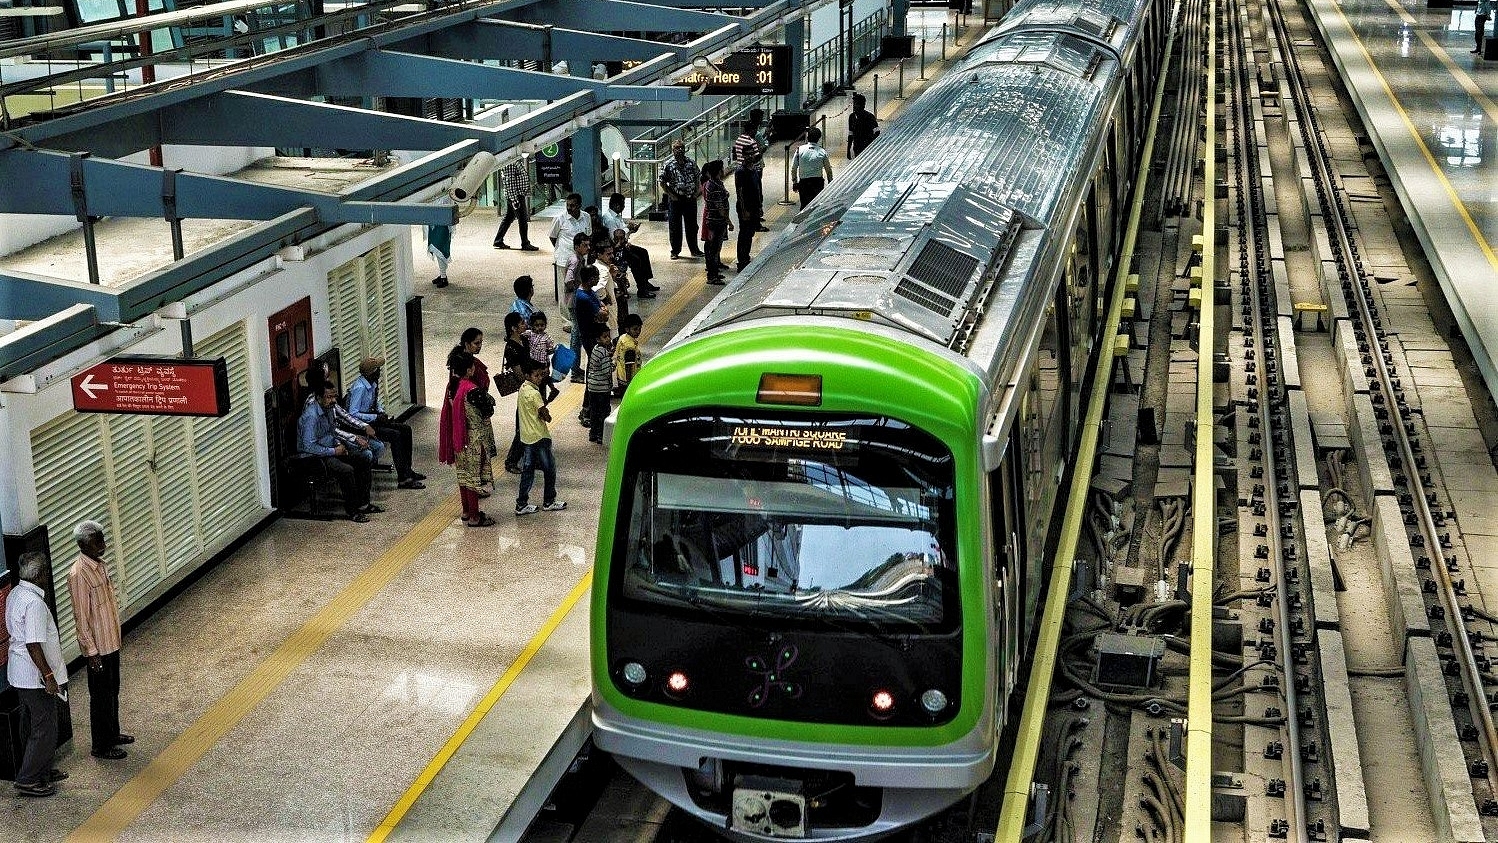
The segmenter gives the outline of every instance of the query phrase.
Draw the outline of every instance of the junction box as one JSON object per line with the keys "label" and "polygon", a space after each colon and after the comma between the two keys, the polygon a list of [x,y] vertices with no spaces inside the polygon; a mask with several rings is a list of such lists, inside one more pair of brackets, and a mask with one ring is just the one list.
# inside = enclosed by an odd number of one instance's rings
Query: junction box
{"label": "junction box", "polygon": [[1096,639],[1097,654],[1093,679],[1094,684],[1119,688],[1147,688],[1156,686],[1159,662],[1165,652],[1165,643],[1161,637],[1102,633]]}

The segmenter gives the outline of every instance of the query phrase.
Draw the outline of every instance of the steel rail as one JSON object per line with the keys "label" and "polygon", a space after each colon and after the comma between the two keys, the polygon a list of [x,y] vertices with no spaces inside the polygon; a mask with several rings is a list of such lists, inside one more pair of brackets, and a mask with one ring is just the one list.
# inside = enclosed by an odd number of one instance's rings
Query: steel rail
{"label": "steel rail", "polygon": [[[1265,237],[1267,211],[1261,189],[1261,176],[1252,111],[1247,100],[1249,87],[1257,84],[1247,62],[1253,53],[1241,15],[1233,18],[1227,28],[1235,49],[1228,51],[1233,58],[1235,102],[1234,114],[1240,134],[1236,145],[1247,172],[1238,189],[1249,197],[1250,211],[1240,222],[1252,235],[1253,250],[1240,247],[1240,260],[1252,305],[1253,321],[1250,336],[1262,377],[1256,404],[1259,428],[1268,437],[1277,437],[1282,426],[1271,424],[1271,402],[1277,398],[1277,389],[1272,389],[1267,375],[1271,357],[1266,352],[1275,342],[1266,327],[1266,303],[1255,280],[1268,272]],[[1287,581],[1281,518],[1277,449],[1272,441],[1264,442],[1263,453],[1266,522],[1271,523],[1266,535],[1275,600],[1275,642],[1281,675],[1280,691],[1284,698],[1286,759],[1289,767],[1285,799],[1288,826],[1285,837],[1298,843],[1309,843],[1304,763],[1301,754],[1301,736],[1291,620],[1290,585]],[[1282,350],[1272,357],[1280,365],[1286,357]]]}
{"label": "steel rail", "polygon": [[[1459,668],[1467,693],[1469,714],[1478,726],[1480,750],[1487,762],[1486,779],[1492,792],[1498,795],[1498,735],[1475,654],[1451,575],[1441,557],[1440,532],[1428,503],[1406,423],[1384,354],[1385,350],[1381,327],[1375,319],[1359,252],[1324,145],[1313,142],[1322,135],[1316,110],[1310,107],[1308,91],[1297,56],[1285,52],[1288,79],[1295,90],[1303,139],[1315,172],[1318,196],[1325,220],[1335,219],[1334,250],[1342,280],[1352,291],[1351,297],[1369,345],[1385,407],[1398,422],[1391,425],[1405,473],[1410,473],[1410,491],[1417,520],[1437,582]],[[1278,0],[1270,0],[1271,16],[1282,43],[1289,43],[1289,33]],[[1312,148],[1318,149],[1318,155],[1309,155]]]}
{"label": "steel rail", "polygon": [[1104,326],[1102,347],[1108,366],[1100,359],[1095,368],[1057,548],[1053,556],[1052,571],[1025,700],[1018,728],[1018,736],[1004,790],[1003,802],[995,836],[996,843],[1018,843],[1022,839],[1047,708],[1057,662],[1057,649],[1066,612],[1072,565],[1084,521],[1109,386],[1112,376],[1112,339],[1118,332],[1142,217],[1165,86],[1175,40],[1175,30],[1170,31],[1154,93],[1149,121],[1135,176],[1132,201],[1113,282],[1113,292]]}
{"label": "steel rail", "polygon": [[1211,792],[1212,782],[1213,673],[1211,669],[1216,541],[1216,504],[1213,403],[1213,370],[1215,339],[1216,230],[1217,134],[1217,12],[1215,0],[1204,2],[1206,27],[1205,116],[1203,151],[1200,306],[1197,336],[1198,365],[1196,391],[1195,448],[1192,496],[1191,606],[1190,645],[1192,655],[1187,704],[1184,839],[1189,843],[1210,843],[1212,836]]}

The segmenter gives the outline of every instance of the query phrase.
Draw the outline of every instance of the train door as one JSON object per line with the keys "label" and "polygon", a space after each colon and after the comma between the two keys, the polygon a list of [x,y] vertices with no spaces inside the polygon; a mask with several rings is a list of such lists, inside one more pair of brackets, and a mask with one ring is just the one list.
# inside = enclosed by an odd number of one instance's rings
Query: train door
{"label": "train door", "polygon": [[1011,433],[1002,462],[989,476],[989,500],[993,545],[993,641],[996,669],[996,729],[1002,729],[1007,711],[1007,701],[1018,681],[1021,646],[1029,631],[1020,616],[1024,604],[1025,532],[1023,513],[1022,457],[1019,433]]}

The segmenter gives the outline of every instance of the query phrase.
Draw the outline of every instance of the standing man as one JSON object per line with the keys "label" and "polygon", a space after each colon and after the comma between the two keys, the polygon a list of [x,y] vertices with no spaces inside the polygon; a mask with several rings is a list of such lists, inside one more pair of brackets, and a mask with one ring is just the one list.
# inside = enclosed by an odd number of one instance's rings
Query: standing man
{"label": "standing man", "polygon": [[423,489],[425,476],[412,470],[412,432],[409,426],[393,419],[385,412],[378,393],[381,371],[385,357],[365,357],[359,364],[360,376],[354,380],[346,397],[348,414],[368,427],[378,440],[389,444],[398,481],[398,489]]}
{"label": "standing man", "polygon": [[686,156],[684,142],[678,139],[672,143],[673,156],[662,169],[659,182],[667,198],[671,249],[671,259],[678,259],[684,238],[688,249],[693,256],[703,256],[698,244],[698,221],[697,198],[701,189],[701,175],[698,166]]}
{"label": "standing man", "polygon": [[792,170],[795,177],[794,190],[798,193],[801,209],[805,209],[831,180],[832,172],[828,153],[818,144],[823,134],[820,129],[814,127],[807,130],[807,142],[798,149],[792,161]]}
{"label": "standing man", "polygon": [[759,120],[762,110],[754,108],[732,147],[732,158],[736,198],[741,210],[741,229],[745,226],[742,212],[746,211],[753,220],[750,225],[751,232],[758,231],[758,220],[763,216],[762,181],[766,144],[761,144]]}
{"label": "standing man", "polygon": [[506,204],[506,210],[493,242],[494,249],[510,249],[503,241],[510,224],[517,220],[522,243],[520,248],[525,251],[539,251],[528,239],[529,200],[531,182],[526,161],[522,158],[511,162],[501,169],[501,182]]}
{"label": "standing man", "polygon": [[852,109],[848,118],[847,158],[853,160],[877,137],[879,130],[877,117],[866,109],[866,98],[861,94],[854,93],[852,97]]}
{"label": "standing man", "polygon": [[67,776],[51,767],[57,741],[60,697],[64,695],[68,678],[61,652],[59,632],[45,601],[43,581],[47,557],[38,551],[21,554],[18,565],[20,582],[10,593],[6,605],[5,617],[9,640],[7,680],[16,689],[24,710],[23,731],[27,736],[14,783],[18,795],[45,798],[57,792],[54,783]]}
{"label": "standing man", "polygon": [[92,748],[92,756],[113,760],[126,758],[126,751],[119,746],[134,743],[134,737],[120,732],[119,721],[120,658],[121,634],[116,592],[103,560],[107,547],[102,524],[86,519],[76,526],[73,534],[79,549],[79,555],[67,577],[80,649],[87,662]]}
{"label": "standing man", "polygon": [[1477,0],[1477,6],[1475,20],[1475,33],[1476,47],[1471,52],[1481,58],[1483,55],[1486,26],[1492,15],[1494,6],[1494,0]]}
{"label": "standing man", "polygon": [[558,303],[562,302],[560,290],[569,261],[574,254],[575,235],[582,233],[591,237],[592,221],[590,215],[582,211],[582,196],[574,192],[566,196],[564,213],[556,217],[549,234],[549,238],[554,247],[554,291],[556,291]]}

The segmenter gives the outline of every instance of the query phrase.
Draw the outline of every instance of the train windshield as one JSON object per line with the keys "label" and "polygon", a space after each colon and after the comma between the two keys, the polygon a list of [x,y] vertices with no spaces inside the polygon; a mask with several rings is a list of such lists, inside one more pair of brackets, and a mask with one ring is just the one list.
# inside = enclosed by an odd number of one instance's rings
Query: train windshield
{"label": "train windshield", "polygon": [[958,617],[954,528],[954,473],[951,452],[931,435],[891,418],[813,415],[758,418],[743,415],[691,413],[659,420],[638,431],[629,448],[620,513],[629,538],[614,561],[623,574],[614,580],[625,601],[671,607],[684,613],[776,619],[816,626],[902,633],[945,631],[955,626]]}

